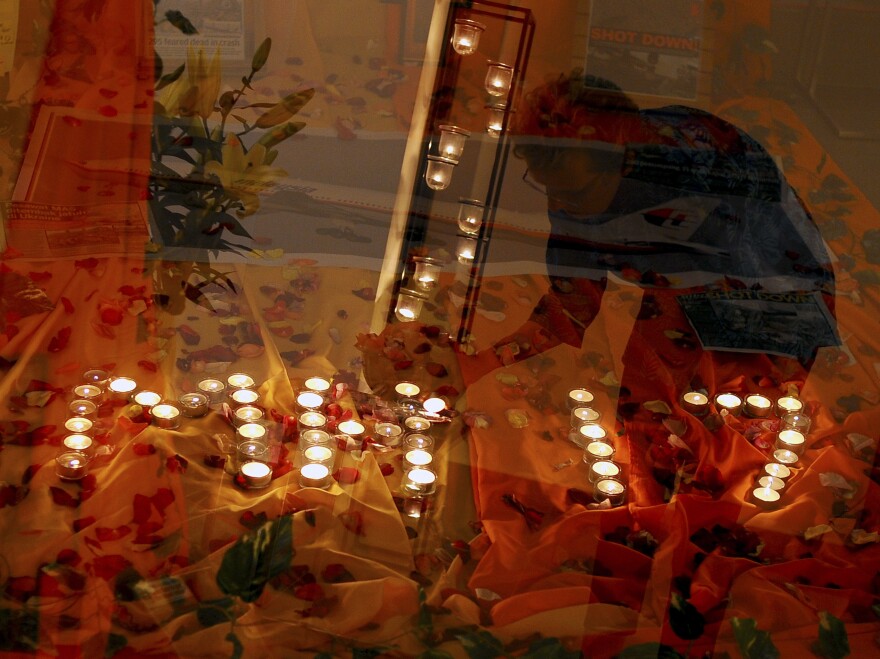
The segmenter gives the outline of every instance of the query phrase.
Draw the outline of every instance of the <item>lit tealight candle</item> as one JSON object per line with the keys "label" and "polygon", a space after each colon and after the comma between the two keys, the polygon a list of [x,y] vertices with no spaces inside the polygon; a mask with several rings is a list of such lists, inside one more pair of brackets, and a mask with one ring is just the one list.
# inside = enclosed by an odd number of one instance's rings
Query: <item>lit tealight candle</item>
{"label": "lit tealight candle", "polygon": [[210,410],[210,403],[208,395],[198,392],[189,392],[181,395],[178,400],[181,409],[184,416],[191,418],[196,418],[204,416]]}
{"label": "lit tealight candle", "polygon": [[365,427],[361,422],[350,419],[341,422],[336,426],[340,434],[348,435],[350,437],[355,440],[363,438],[365,431]]}
{"label": "lit tealight candle", "polygon": [[398,424],[390,422],[380,422],[375,424],[374,429],[375,439],[385,447],[394,447],[400,444],[403,434],[403,430]]}
{"label": "lit tealight candle", "polygon": [[570,409],[581,406],[586,406],[594,400],[594,395],[589,390],[582,388],[576,388],[569,391],[567,401]]}
{"label": "lit tealight candle", "polygon": [[69,432],[72,433],[84,435],[90,434],[93,430],[93,422],[87,418],[79,417],[71,417],[66,420],[64,424],[65,429]]}
{"label": "lit tealight candle", "polygon": [[251,461],[267,462],[269,453],[269,449],[263,442],[255,440],[247,440],[239,443],[237,447],[237,455],[240,463]]}
{"label": "lit tealight candle", "polygon": [[573,435],[575,443],[582,447],[593,441],[606,439],[608,433],[603,426],[595,423],[584,423],[577,429],[577,433]]}
{"label": "lit tealight candle", "polygon": [[296,400],[297,407],[300,412],[311,411],[320,411],[323,407],[325,401],[322,395],[313,391],[303,391],[298,394]]}
{"label": "lit tealight candle", "polygon": [[234,408],[241,406],[254,406],[260,399],[260,395],[256,390],[243,388],[242,389],[229,390],[229,404]]}
{"label": "lit tealight candle", "polygon": [[404,437],[404,446],[408,449],[422,449],[430,451],[433,449],[434,441],[430,436],[422,433],[410,433]]}
{"label": "lit tealight candle", "polygon": [[97,406],[92,400],[77,399],[70,402],[68,406],[68,411],[71,416],[86,418],[93,420],[97,415]]}
{"label": "lit tealight candle", "polygon": [[745,402],[745,412],[749,417],[756,418],[766,418],[772,413],[772,403],[770,399],[760,394],[751,394],[746,397]]}
{"label": "lit tealight candle", "polygon": [[103,394],[104,392],[102,388],[93,384],[82,384],[74,387],[73,392],[78,399],[86,400],[94,403],[99,402],[103,399]]}
{"label": "lit tealight candle", "polygon": [[618,506],[624,503],[626,492],[626,486],[621,482],[614,478],[601,478],[595,483],[594,492],[594,500],[599,503],[607,501],[612,506]]}
{"label": "lit tealight candle", "polygon": [[429,430],[432,424],[429,420],[419,416],[410,416],[405,419],[404,424],[407,430],[413,432],[423,433]]}
{"label": "lit tealight candle", "polygon": [[396,393],[399,397],[412,398],[418,396],[421,391],[420,387],[414,383],[410,382],[401,382],[396,384],[394,388]]}
{"label": "lit tealight candle", "polygon": [[215,379],[210,378],[202,380],[198,384],[199,391],[207,395],[211,404],[218,404],[222,402],[225,396],[226,385],[222,381]]}
{"label": "lit tealight candle", "polygon": [[328,391],[331,386],[331,382],[325,378],[318,376],[314,376],[307,378],[304,382],[305,389],[322,394]]}
{"label": "lit tealight candle", "polygon": [[591,407],[583,406],[579,406],[571,409],[571,427],[575,429],[586,423],[595,423],[600,419],[601,415],[598,411]]}
{"label": "lit tealight candle", "polygon": [[255,386],[255,380],[250,375],[243,373],[233,373],[227,377],[227,386],[234,389],[250,388]]}
{"label": "lit tealight candle", "polygon": [[302,487],[309,487],[321,489],[327,488],[331,482],[330,470],[327,465],[318,463],[309,463],[302,466],[300,470],[300,477],[299,482]]}
{"label": "lit tealight candle", "polygon": [[620,466],[616,463],[610,460],[600,460],[593,463],[590,467],[589,478],[590,482],[594,484],[603,478],[615,478],[619,476],[621,472]]}
{"label": "lit tealight candle", "polygon": [[264,413],[261,408],[249,405],[244,405],[235,409],[233,413],[233,426],[237,428],[248,423],[258,423],[263,419]]}
{"label": "lit tealight candle", "polygon": [[742,408],[742,400],[738,395],[728,392],[717,394],[714,400],[716,407],[721,411],[725,411],[732,415],[738,415]]}
{"label": "lit tealight candle", "polygon": [[335,453],[331,447],[322,445],[312,445],[305,449],[302,454],[304,464],[311,463],[320,463],[325,465],[329,468],[332,467],[335,457]]}
{"label": "lit tealight candle", "polygon": [[709,398],[704,393],[697,391],[689,391],[682,395],[681,404],[682,408],[689,413],[696,416],[702,416],[708,413],[709,407]]}
{"label": "lit tealight candle", "polygon": [[63,444],[65,448],[73,451],[77,451],[88,454],[92,452],[93,441],[89,436],[82,434],[69,434],[63,440]]}
{"label": "lit tealight candle", "polygon": [[615,448],[610,444],[603,441],[592,441],[587,444],[584,450],[583,461],[589,464],[601,460],[610,460],[615,454]]}
{"label": "lit tealight candle", "polygon": [[89,457],[84,453],[79,451],[63,450],[56,457],[56,474],[60,479],[69,481],[80,480],[88,474]]}
{"label": "lit tealight candle", "polygon": [[781,418],[790,413],[798,413],[803,411],[804,405],[802,401],[793,396],[784,396],[777,399],[776,404],[776,415]]}
{"label": "lit tealight candle", "polygon": [[423,403],[423,407],[425,411],[431,414],[437,415],[447,408],[446,403],[442,398],[436,397],[429,397]]}
{"label": "lit tealight candle", "polygon": [[798,462],[799,458],[798,454],[788,449],[783,448],[774,450],[773,455],[773,460],[776,462],[786,466],[794,465]]}
{"label": "lit tealight candle", "polygon": [[128,400],[137,387],[137,383],[134,379],[122,376],[111,378],[108,383],[107,389],[111,396],[118,400]]}
{"label": "lit tealight candle", "polygon": [[304,451],[311,446],[325,446],[330,447],[332,443],[332,438],[329,433],[321,429],[308,429],[300,431],[299,443],[300,451]]}
{"label": "lit tealight candle", "polygon": [[756,504],[763,507],[772,507],[779,502],[781,498],[781,494],[779,490],[776,490],[771,487],[758,487],[752,490],[752,496]]}
{"label": "lit tealight candle", "polygon": [[786,429],[780,431],[777,435],[776,448],[788,450],[798,455],[802,453],[805,447],[805,438],[804,434],[796,430],[790,429]]}
{"label": "lit tealight candle", "polygon": [[106,387],[108,381],[110,376],[107,370],[100,368],[95,368],[87,370],[83,374],[83,383],[95,385],[101,388]]}
{"label": "lit tealight candle", "polygon": [[251,489],[257,489],[266,487],[270,484],[272,476],[272,467],[266,463],[258,461],[247,461],[242,464],[240,468],[240,473],[242,481],[245,487]]}
{"label": "lit tealight candle", "polygon": [[327,417],[322,413],[313,411],[309,411],[301,414],[298,419],[299,428],[302,431],[310,429],[319,429],[325,427],[327,423]]}
{"label": "lit tealight candle", "polygon": [[790,477],[792,472],[790,468],[784,464],[773,462],[764,465],[763,471],[767,475],[784,480]]}
{"label": "lit tealight candle", "polygon": [[403,464],[404,470],[417,467],[425,467],[431,464],[433,460],[433,456],[429,451],[422,449],[413,449],[405,452]]}
{"label": "lit tealight candle", "polygon": [[417,467],[405,471],[402,483],[402,490],[406,495],[418,497],[430,495],[435,491],[437,475],[433,470],[423,467]]}
{"label": "lit tealight candle", "polygon": [[236,429],[236,435],[239,441],[249,441],[247,440],[262,441],[266,439],[267,431],[265,427],[257,423],[250,422],[243,424]]}
{"label": "lit tealight candle", "polygon": [[146,390],[138,391],[133,398],[133,402],[139,405],[146,410],[150,410],[154,406],[161,402],[162,396],[157,392]]}
{"label": "lit tealight candle", "polygon": [[175,429],[179,427],[181,418],[181,413],[179,409],[176,405],[166,402],[162,402],[152,407],[150,411],[153,425],[165,429]]}
{"label": "lit tealight candle", "polygon": [[758,483],[759,487],[768,487],[775,490],[781,490],[785,487],[785,483],[783,479],[768,475],[766,475],[759,478]]}

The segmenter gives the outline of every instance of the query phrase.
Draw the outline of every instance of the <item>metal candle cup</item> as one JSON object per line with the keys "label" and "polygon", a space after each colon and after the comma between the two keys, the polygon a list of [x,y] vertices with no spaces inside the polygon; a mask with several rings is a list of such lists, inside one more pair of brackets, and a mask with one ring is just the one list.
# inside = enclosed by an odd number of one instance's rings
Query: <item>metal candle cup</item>
{"label": "metal candle cup", "polygon": [[86,454],[89,458],[94,454],[94,444],[92,438],[86,435],[80,434],[70,434],[65,437],[62,442],[63,447],[68,450],[80,452]]}
{"label": "metal candle cup", "polygon": [[607,501],[612,507],[621,505],[624,503],[626,495],[626,487],[622,482],[615,478],[601,478],[595,483],[594,490],[594,500],[599,503]]}
{"label": "metal candle cup", "polygon": [[330,434],[324,430],[320,429],[309,429],[300,432],[299,443],[300,452],[303,452],[311,446],[324,446],[330,448],[333,446],[333,440]]}
{"label": "metal candle cup", "polygon": [[296,398],[296,408],[299,413],[310,411],[322,411],[325,403],[324,397],[319,393],[312,391],[301,391]]}
{"label": "metal candle cup", "polygon": [[258,461],[247,461],[242,464],[239,471],[243,485],[249,489],[258,489],[267,487],[271,483],[272,475],[272,469],[270,465],[264,462]]}
{"label": "metal candle cup", "polygon": [[779,491],[785,488],[785,483],[783,479],[768,475],[759,477],[758,484],[761,488],[766,487]]}
{"label": "metal candle cup", "polygon": [[709,398],[704,393],[697,391],[689,391],[682,395],[681,402],[682,409],[695,416],[703,416],[707,414],[709,410]]}
{"label": "metal candle cup", "polygon": [[777,448],[773,453],[773,460],[776,462],[790,467],[798,462],[799,458],[798,454],[786,448]]}
{"label": "metal candle cup", "polygon": [[107,385],[107,391],[111,398],[117,400],[129,400],[134,393],[137,387],[136,381],[131,378],[121,376],[110,378]]}
{"label": "metal candle cup", "polygon": [[389,422],[380,422],[375,424],[374,429],[374,434],[377,441],[387,447],[395,447],[400,444],[403,436],[403,429],[397,424]]}
{"label": "metal candle cup", "polygon": [[745,401],[744,410],[747,415],[752,418],[767,418],[772,413],[773,407],[771,400],[765,396],[758,394],[751,394],[746,397]]}
{"label": "metal candle cup", "polygon": [[776,462],[772,462],[764,465],[763,472],[767,475],[784,480],[790,477],[792,473],[790,468],[784,464]]}
{"label": "metal candle cup", "polygon": [[403,463],[403,467],[404,471],[418,467],[428,467],[433,461],[433,457],[431,453],[424,449],[410,449],[404,454]]}
{"label": "metal candle cup", "polygon": [[577,432],[573,435],[575,443],[583,448],[592,441],[602,441],[607,439],[607,430],[602,426],[595,423],[584,423],[577,428]]}
{"label": "metal candle cup", "polygon": [[250,440],[255,441],[265,442],[267,433],[266,428],[260,424],[251,422],[243,424],[236,429],[236,437],[239,442],[248,441]]}
{"label": "metal candle cup", "polygon": [[97,406],[92,400],[76,399],[69,403],[68,408],[68,413],[72,416],[90,419],[94,421],[97,416]]}
{"label": "metal candle cup", "polygon": [[177,406],[168,402],[162,402],[152,407],[150,413],[152,420],[152,424],[163,429],[175,429],[180,426],[181,418],[181,412]]}
{"label": "metal candle cup", "polygon": [[616,478],[620,476],[621,470],[620,466],[616,462],[609,460],[599,460],[591,464],[589,474],[589,481],[593,484],[604,478]]}
{"label": "metal candle cup", "polygon": [[241,388],[240,389],[228,390],[228,400],[229,404],[233,409],[242,406],[253,406],[260,401],[260,393],[253,389]]}
{"label": "metal candle cup", "polygon": [[738,395],[728,392],[724,392],[715,396],[714,403],[719,412],[725,411],[734,416],[739,415],[742,409],[742,400]]}
{"label": "metal candle cup", "polygon": [[209,397],[205,394],[198,392],[190,392],[181,395],[178,399],[178,403],[184,416],[190,418],[196,418],[204,416],[208,413],[210,406]]}
{"label": "metal candle cup", "polygon": [[320,412],[313,411],[309,411],[301,414],[298,418],[298,425],[301,431],[312,429],[321,429],[327,426],[327,417]]}
{"label": "metal candle cup", "polygon": [[232,419],[234,428],[238,428],[247,423],[258,423],[264,418],[264,413],[261,408],[249,405],[243,405],[234,409]]}
{"label": "metal candle cup", "polygon": [[304,381],[304,386],[306,390],[315,392],[323,395],[325,393],[331,388],[331,382],[325,378],[318,376],[311,376]]}
{"label": "metal candle cup", "polygon": [[243,373],[233,373],[227,377],[226,385],[232,389],[240,389],[251,388],[255,386],[255,380],[250,375]]}
{"label": "metal candle cup", "polygon": [[301,487],[308,487],[322,489],[327,488],[331,483],[331,472],[327,465],[319,463],[308,463],[301,466],[299,481]]}
{"label": "metal candle cup", "polygon": [[421,391],[420,387],[414,383],[404,381],[395,385],[394,390],[398,397],[405,398],[413,398],[419,395]]}
{"label": "metal candle cup", "polygon": [[102,401],[104,397],[104,390],[99,386],[92,384],[82,384],[74,387],[73,392],[74,396],[78,399],[90,401],[96,404]]}
{"label": "metal candle cup", "polygon": [[431,414],[437,415],[447,408],[446,403],[442,398],[436,397],[429,397],[423,403],[423,409],[427,412]]}
{"label": "metal candle cup", "polygon": [[226,384],[221,381],[216,379],[209,378],[203,380],[198,383],[198,390],[208,396],[209,400],[211,404],[218,404],[223,402],[225,396]]}
{"label": "metal candle cup", "polygon": [[431,422],[426,418],[418,416],[410,416],[405,419],[404,424],[408,432],[412,432],[423,433],[428,431],[431,427]]}
{"label": "metal candle cup", "polygon": [[601,413],[591,407],[585,406],[580,406],[572,408],[570,418],[571,426],[573,429],[577,429],[582,425],[586,423],[596,423],[601,417]]}
{"label": "metal candle cup", "polygon": [[615,448],[609,443],[602,441],[590,441],[584,449],[583,461],[588,464],[602,460],[611,460],[615,454]]}
{"label": "metal candle cup", "polygon": [[427,496],[434,493],[436,486],[437,475],[433,470],[423,467],[417,467],[405,471],[403,477],[401,487],[404,494],[415,497]]}
{"label": "metal candle cup", "polygon": [[784,396],[777,399],[775,408],[777,416],[781,418],[790,413],[802,413],[804,406],[803,402],[794,396]]}
{"label": "metal candle cup", "polygon": [[802,454],[805,448],[805,438],[804,434],[796,430],[788,429],[780,431],[777,435],[776,448],[788,450],[798,455]]}
{"label": "metal candle cup", "polygon": [[583,388],[576,388],[568,391],[567,403],[569,408],[572,409],[576,407],[587,406],[594,400],[594,396],[591,391]]}
{"label": "metal candle cup", "polygon": [[132,399],[132,402],[139,405],[145,410],[149,410],[154,406],[161,402],[162,396],[156,392],[147,390],[143,390],[136,393]]}
{"label": "metal candle cup", "polygon": [[66,420],[64,424],[65,429],[70,433],[85,435],[92,435],[94,425],[92,421],[83,417],[71,417]]}
{"label": "metal candle cup", "polygon": [[363,440],[365,433],[365,426],[361,423],[357,421],[349,419],[341,422],[337,424],[337,429],[339,433],[349,436],[352,440]]}
{"label": "metal candle cup", "polygon": [[761,507],[768,508],[775,508],[781,498],[781,492],[770,487],[764,487],[758,486],[751,491],[752,499],[755,504]]}
{"label": "metal candle cup", "polygon": [[60,479],[71,481],[80,480],[88,474],[88,470],[90,459],[86,454],[80,451],[71,450],[64,448],[55,458],[56,468],[56,474]]}

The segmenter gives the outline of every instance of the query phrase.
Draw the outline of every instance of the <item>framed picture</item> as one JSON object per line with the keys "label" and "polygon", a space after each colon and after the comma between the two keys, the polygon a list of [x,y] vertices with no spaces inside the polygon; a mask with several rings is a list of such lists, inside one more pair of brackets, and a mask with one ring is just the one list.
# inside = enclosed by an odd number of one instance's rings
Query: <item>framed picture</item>
{"label": "framed picture", "polygon": [[645,106],[678,103],[689,105],[702,105],[710,90],[710,66],[704,19],[704,0],[591,0],[584,71],[611,80]]}

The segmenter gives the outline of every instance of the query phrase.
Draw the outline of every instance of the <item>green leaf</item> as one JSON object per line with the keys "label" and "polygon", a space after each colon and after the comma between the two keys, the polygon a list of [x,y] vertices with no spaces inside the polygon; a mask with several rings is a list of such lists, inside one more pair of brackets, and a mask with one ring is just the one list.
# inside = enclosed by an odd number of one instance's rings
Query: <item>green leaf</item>
{"label": "green leaf", "polygon": [[305,122],[289,122],[281,126],[277,126],[263,135],[257,142],[263,145],[268,149],[272,148],[283,141],[302,130],[306,126]]}
{"label": "green leaf", "polygon": [[109,658],[114,656],[128,645],[127,638],[119,634],[111,633],[108,635],[107,644],[104,653],[104,657],[109,659]]}
{"label": "green leaf", "polygon": [[181,32],[186,35],[198,34],[198,31],[191,21],[184,16],[179,10],[169,10],[165,12],[165,19],[169,22]]}
{"label": "green leaf", "polygon": [[685,640],[693,640],[698,638],[704,633],[705,621],[702,615],[693,605],[688,602],[679,593],[674,593],[670,602],[669,615],[669,620],[670,626],[676,635]]}
{"label": "green leaf", "polygon": [[176,81],[183,73],[185,69],[185,64],[180,64],[175,70],[168,74],[161,76],[156,84],[155,88],[157,91]]}
{"label": "green leaf", "polygon": [[226,552],[221,563],[217,576],[217,584],[225,594],[239,597],[246,602],[253,602],[259,597],[268,581],[289,568],[294,553],[293,546],[291,516],[284,516],[277,519],[268,521],[252,533],[238,539]]}
{"label": "green leaf", "polygon": [[269,128],[286,121],[301,110],[315,95],[315,90],[311,88],[302,91],[289,94],[273,107],[257,119],[255,126],[259,128]]}
{"label": "green leaf", "polygon": [[455,635],[471,659],[491,659],[504,655],[503,645],[500,640],[487,631],[480,630],[464,634]]}
{"label": "green leaf", "polygon": [[617,655],[617,659],[683,659],[683,656],[670,646],[653,642],[626,647],[621,653]]}
{"label": "green leaf", "polygon": [[578,651],[571,651],[566,648],[558,638],[549,637],[538,639],[529,646],[526,656],[530,659],[579,659],[582,654]]}
{"label": "green leaf", "polygon": [[771,640],[770,634],[757,628],[756,620],[749,618],[732,618],[730,622],[733,628],[735,637],[741,653],[745,659],[778,659],[781,655]]}
{"label": "green leaf", "polygon": [[819,622],[818,641],[811,646],[815,653],[827,659],[842,659],[850,655],[850,648],[844,623],[827,611],[821,611],[819,615]]}
{"label": "green leaf", "polygon": [[260,45],[253,55],[251,69],[255,72],[259,71],[265,64],[268,58],[271,48],[271,38],[267,37]]}

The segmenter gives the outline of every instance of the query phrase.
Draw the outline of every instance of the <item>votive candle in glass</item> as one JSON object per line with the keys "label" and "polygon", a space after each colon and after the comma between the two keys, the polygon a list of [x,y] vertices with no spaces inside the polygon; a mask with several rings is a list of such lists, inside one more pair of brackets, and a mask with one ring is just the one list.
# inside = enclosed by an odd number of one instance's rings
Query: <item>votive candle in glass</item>
{"label": "votive candle in glass", "polygon": [[100,387],[93,384],[81,384],[73,387],[73,393],[76,398],[89,401],[97,404],[104,399],[104,390]]}
{"label": "votive candle in glass", "polygon": [[337,424],[337,429],[340,434],[346,435],[355,440],[360,440],[364,438],[365,430],[365,426],[358,421],[352,419],[348,419]]}
{"label": "votive candle in glass", "polygon": [[404,450],[417,449],[423,449],[429,451],[433,451],[434,442],[433,438],[423,433],[410,433],[404,437]]}
{"label": "votive candle in glass", "polygon": [[135,394],[132,400],[134,403],[139,405],[144,409],[149,411],[153,407],[162,401],[162,396],[156,392],[148,390],[142,390]]}
{"label": "votive candle in glass", "polygon": [[253,389],[242,388],[238,389],[233,389],[229,390],[228,399],[229,397],[229,405],[234,408],[241,406],[253,406],[260,401],[260,393]]}
{"label": "votive candle in glass", "polygon": [[258,461],[247,461],[241,464],[239,471],[243,485],[249,489],[258,489],[267,487],[271,483],[272,475],[272,469],[270,465],[264,462]]}
{"label": "votive candle in glass", "polygon": [[377,422],[374,427],[374,431],[375,439],[384,446],[390,447],[394,447],[400,444],[403,434],[403,429],[398,424],[390,422]]}
{"label": "votive candle in glass", "polygon": [[402,480],[401,489],[404,494],[415,497],[427,496],[435,492],[437,476],[433,470],[425,467],[416,467],[405,471]]}
{"label": "votive candle in glass", "polygon": [[69,433],[85,435],[90,435],[93,431],[94,422],[84,417],[72,417],[65,420],[64,427]]}
{"label": "votive candle in glass", "polygon": [[431,429],[431,424],[430,420],[420,416],[410,416],[405,419],[404,424],[408,432],[424,433]]}
{"label": "votive candle in glass", "polygon": [[92,400],[76,399],[69,403],[68,407],[68,411],[71,416],[81,417],[93,420],[97,417],[97,406]]}
{"label": "votive candle in glass", "polygon": [[398,397],[407,398],[413,398],[419,395],[421,391],[420,387],[414,383],[406,381],[396,383],[394,390]]}
{"label": "votive candle in glass", "polygon": [[328,379],[318,376],[311,376],[304,381],[304,386],[305,390],[312,391],[323,395],[330,389],[331,383]]}
{"label": "votive candle in glass", "polygon": [[719,412],[725,411],[734,416],[739,415],[742,409],[742,399],[736,394],[729,392],[724,392],[715,396],[714,403]]}
{"label": "votive candle in glass", "polygon": [[594,484],[603,478],[616,478],[620,476],[621,470],[620,466],[615,462],[611,460],[599,460],[590,464],[589,477],[589,481]]}
{"label": "votive candle in glass", "polygon": [[229,388],[234,389],[245,389],[254,387],[256,383],[254,379],[250,375],[243,373],[233,373],[228,376],[226,383]]}
{"label": "votive candle in glass", "polygon": [[80,480],[88,474],[90,458],[86,453],[76,450],[71,450],[63,447],[55,459],[55,466],[56,474],[60,479],[70,481]]}
{"label": "votive candle in glass", "polygon": [[682,395],[681,402],[682,409],[695,416],[703,416],[707,414],[709,410],[709,399],[707,395],[699,391],[688,391]]}
{"label": "votive candle in glass", "polygon": [[299,443],[300,452],[303,452],[311,446],[325,446],[332,449],[333,443],[333,439],[329,433],[322,429],[308,429],[300,432]]}
{"label": "votive candle in glass", "polygon": [[211,404],[218,404],[224,401],[225,396],[226,384],[220,380],[211,378],[201,380],[198,384],[198,390],[208,396],[209,400]]}
{"label": "votive candle in glass", "polygon": [[416,448],[418,449],[411,449],[405,452],[403,462],[403,469],[405,470],[417,467],[426,467],[433,462],[433,456],[428,450]]}
{"label": "votive candle in glass", "polygon": [[771,400],[765,396],[760,394],[751,394],[746,397],[745,401],[744,410],[747,416],[754,418],[765,418],[771,415],[773,408]]}
{"label": "votive candle in glass", "polygon": [[766,476],[761,476],[758,480],[758,485],[761,487],[768,487],[775,490],[781,490],[785,488],[785,483],[783,479],[768,475],[764,475]]}
{"label": "votive candle in glass", "polygon": [[94,451],[92,438],[83,434],[70,434],[65,437],[62,442],[64,448],[73,451],[78,451],[91,456]]}
{"label": "votive candle in glass", "polygon": [[596,423],[584,423],[577,428],[577,433],[574,435],[575,441],[579,446],[584,447],[592,441],[599,441],[606,440],[607,436],[607,432],[604,427]]}
{"label": "votive candle in glass", "polygon": [[201,417],[207,414],[210,408],[210,401],[208,395],[198,392],[189,392],[181,395],[178,399],[178,403],[184,416],[191,418],[196,418]]}
{"label": "votive candle in glass", "polygon": [[609,443],[602,441],[590,441],[584,449],[583,458],[583,462],[590,464],[597,461],[604,460],[611,460],[615,454],[615,448]]}
{"label": "votive candle in glass", "polygon": [[302,464],[317,463],[323,464],[332,470],[336,454],[332,447],[320,445],[312,445],[302,451]]}
{"label": "votive candle in glass", "polygon": [[755,504],[767,508],[773,508],[778,504],[781,498],[781,494],[779,490],[776,490],[771,487],[766,487],[758,486],[752,490],[752,499]]}
{"label": "votive candle in glass", "polygon": [[319,463],[308,463],[303,465],[300,470],[299,482],[301,487],[308,487],[322,489],[326,489],[331,483],[331,470],[327,465]]}
{"label": "votive candle in glass", "polygon": [[514,70],[512,66],[499,62],[493,61],[489,61],[487,65],[487,73],[484,81],[484,85],[488,93],[493,96],[503,96],[507,95],[510,89]]}
{"label": "votive candle in glass", "polygon": [[767,475],[784,480],[790,477],[792,473],[790,468],[784,464],[776,462],[772,462],[764,465],[763,472]]}
{"label": "votive candle in glass", "polygon": [[572,408],[570,418],[572,428],[577,429],[582,425],[586,423],[596,423],[601,418],[601,414],[594,408],[586,406],[580,406]]}
{"label": "votive candle in glass", "polygon": [[796,430],[804,434],[808,432],[811,426],[811,418],[801,412],[790,412],[785,414],[781,418],[781,428]]}
{"label": "votive candle in glass", "polygon": [[258,407],[250,405],[243,405],[234,409],[232,419],[234,428],[238,428],[247,423],[259,423],[264,417],[264,413],[262,409]]}
{"label": "votive candle in glass", "polygon": [[302,413],[298,418],[298,424],[300,432],[311,429],[321,429],[327,426],[327,417],[320,412],[314,411],[308,411]]}
{"label": "votive candle in glass", "polygon": [[799,455],[793,451],[786,448],[777,448],[773,453],[773,458],[774,462],[787,466],[795,465],[799,459]]}
{"label": "votive candle in glass", "polygon": [[181,418],[181,414],[180,410],[176,405],[169,402],[161,402],[151,408],[150,413],[152,420],[152,424],[163,429],[175,429],[180,426]]}
{"label": "votive candle in glass", "polygon": [[108,371],[102,368],[91,368],[83,373],[82,379],[83,383],[95,385],[103,389],[106,386],[110,376]]}
{"label": "votive candle in glass", "polygon": [[568,406],[571,410],[576,407],[587,406],[594,400],[594,396],[592,392],[584,388],[574,388],[569,391],[567,399]]}
{"label": "votive candle in glass", "polygon": [[607,502],[613,507],[623,505],[626,495],[626,486],[619,480],[615,478],[601,478],[594,484],[594,500],[599,503]]}
{"label": "votive candle in glass", "polygon": [[423,409],[430,414],[437,415],[447,408],[446,403],[442,398],[436,397],[428,397],[423,403]]}
{"label": "votive candle in glass", "polygon": [[268,446],[264,443],[258,440],[246,440],[240,442],[237,447],[237,456],[240,464],[249,461],[255,461],[268,462],[269,452]]}
{"label": "votive candle in glass", "polygon": [[790,413],[799,413],[803,412],[804,405],[802,401],[793,396],[782,396],[776,400],[776,415],[780,418]]}
{"label": "votive candle in glass", "polygon": [[131,378],[122,376],[117,376],[109,379],[107,386],[107,391],[114,400],[129,400],[137,388],[137,384],[135,380]]}
{"label": "votive candle in glass", "polygon": [[802,454],[805,448],[805,438],[804,434],[796,430],[790,429],[785,429],[777,432],[776,448],[789,450],[798,455]]}
{"label": "votive candle in glass", "polygon": [[243,424],[236,429],[236,436],[239,442],[248,440],[265,442],[267,438],[267,429],[258,423],[251,422]]}
{"label": "votive candle in glass", "polygon": [[308,411],[321,411],[325,403],[324,397],[320,394],[313,391],[301,391],[296,398],[296,408],[301,413]]}

